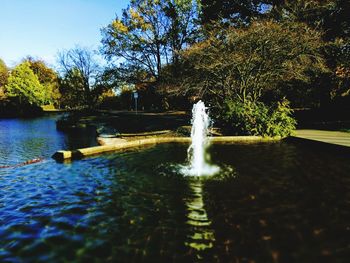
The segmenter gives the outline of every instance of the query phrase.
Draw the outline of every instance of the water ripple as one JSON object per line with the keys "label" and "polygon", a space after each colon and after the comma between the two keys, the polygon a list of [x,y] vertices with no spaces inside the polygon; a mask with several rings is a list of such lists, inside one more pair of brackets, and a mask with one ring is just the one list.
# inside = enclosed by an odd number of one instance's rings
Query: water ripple
{"label": "water ripple", "polygon": [[0,170],[0,262],[89,262],[93,261],[110,262],[152,262],[156,259],[161,262],[229,262],[233,260],[240,262],[271,262],[277,257],[282,262],[345,262],[349,241],[350,202],[349,187],[350,165],[346,157],[324,151],[314,152],[298,145],[281,143],[272,145],[234,145],[219,145],[211,147],[212,161],[220,166],[222,172],[212,177],[204,177],[199,180],[183,176],[166,165],[186,162],[186,146],[169,144],[146,149],[142,151],[111,154],[85,159],[68,164],[59,164],[52,160],[14,169]]}

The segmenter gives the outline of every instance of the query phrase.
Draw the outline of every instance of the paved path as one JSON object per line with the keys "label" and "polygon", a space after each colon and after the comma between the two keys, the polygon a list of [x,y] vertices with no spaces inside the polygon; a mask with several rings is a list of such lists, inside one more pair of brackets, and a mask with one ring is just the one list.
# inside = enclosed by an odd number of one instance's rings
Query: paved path
{"label": "paved path", "polygon": [[344,132],[334,131],[314,130],[308,130],[305,129],[301,130],[296,130],[296,131],[293,137],[294,137],[311,140],[318,141],[331,144],[344,146],[349,147],[350,147],[350,133]]}

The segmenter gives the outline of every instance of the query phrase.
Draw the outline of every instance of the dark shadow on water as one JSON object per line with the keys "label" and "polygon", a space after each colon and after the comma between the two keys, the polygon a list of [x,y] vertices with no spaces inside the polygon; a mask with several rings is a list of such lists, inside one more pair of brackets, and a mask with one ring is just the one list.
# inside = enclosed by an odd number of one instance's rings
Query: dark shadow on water
{"label": "dark shadow on water", "polygon": [[[206,195],[207,212],[216,234],[216,247],[220,262],[250,261],[261,262],[346,262],[345,256],[349,254],[350,229],[347,222],[350,218],[349,209],[350,166],[348,160],[348,155],[332,152],[328,148],[316,147],[305,144],[283,142],[279,144],[246,147],[236,146],[213,147],[213,160],[220,154],[220,160],[232,164],[236,168],[237,176],[222,183],[218,181],[207,181],[204,188]],[[219,153],[225,152],[225,156]]]}
{"label": "dark shadow on water", "polygon": [[330,153],[337,156],[343,155],[346,156],[350,156],[350,147],[346,146],[338,145],[324,142],[305,139],[301,138],[293,137],[289,137],[283,140],[287,143],[293,143],[299,146],[299,147],[303,147],[311,149],[313,149],[313,151],[326,152]]}

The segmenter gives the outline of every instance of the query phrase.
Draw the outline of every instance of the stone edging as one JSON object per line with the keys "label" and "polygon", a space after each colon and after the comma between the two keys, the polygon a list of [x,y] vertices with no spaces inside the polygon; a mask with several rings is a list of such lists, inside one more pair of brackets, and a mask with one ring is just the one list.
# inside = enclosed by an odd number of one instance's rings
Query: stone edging
{"label": "stone edging", "polygon": [[[52,158],[58,161],[70,160],[74,160],[83,158],[88,156],[121,150],[132,148],[140,147],[145,145],[149,145],[163,143],[191,143],[191,137],[155,137],[153,138],[149,138],[130,141],[120,142],[119,143],[97,146],[69,151],[60,150],[55,153]],[[266,138],[258,136],[221,136],[219,137],[211,137],[209,142],[218,143],[248,143],[267,142],[271,142],[280,140],[280,138]]]}

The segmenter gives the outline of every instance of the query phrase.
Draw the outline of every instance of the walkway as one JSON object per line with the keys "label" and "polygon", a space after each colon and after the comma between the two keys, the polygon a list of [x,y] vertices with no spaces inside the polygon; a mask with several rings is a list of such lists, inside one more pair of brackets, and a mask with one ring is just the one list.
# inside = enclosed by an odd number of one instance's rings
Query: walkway
{"label": "walkway", "polygon": [[350,133],[344,132],[334,131],[314,130],[310,130],[304,129],[302,130],[296,130],[296,131],[293,137],[311,140],[315,141],[319,141],[325,143],[336,145],[342,145],[340,146],[350,147]]}

